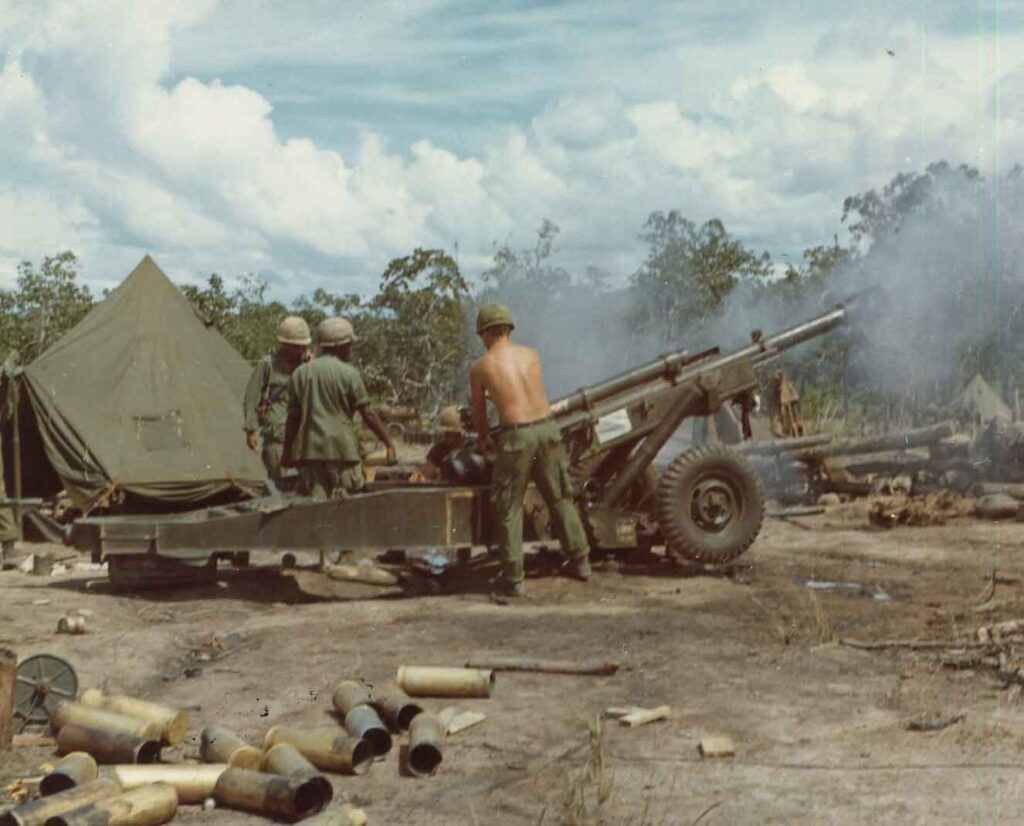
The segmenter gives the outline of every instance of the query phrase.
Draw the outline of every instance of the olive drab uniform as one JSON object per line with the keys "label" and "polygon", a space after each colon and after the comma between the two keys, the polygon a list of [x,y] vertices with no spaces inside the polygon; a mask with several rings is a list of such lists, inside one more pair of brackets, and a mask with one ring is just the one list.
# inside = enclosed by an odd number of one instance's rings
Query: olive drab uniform
{"label": "olive drab uniform", "polygon": [[288,431],[295,430],[290,445],[286,446],[291,460],[299,469],[305,494],[321,499],[360,491],[366,486],[361,454],[354,416],[370,403],[359,369],[331,354],[324,354],[297,369],[291,376],[288,393]]}
{"label": "olive drab uniform", "polygon": [[288,383],[296,366],[285,359],[279,351],[272,356],[265,356],[258,362],[250,378],[244,397],[244,429],[248,432],[260,432],[262,444],[261,457],[269,478],[276,482],[281,478],[282,472],[281,464],[288,406]]}
{"label": "olive drab uniform", "polygon": [[587,559],[589,552],[588,541],[574,499],[568,459],[560,432],[549,418],[528,424],[505,426],[496,434],[497,459],[493,471],[491,501],[494,519],[494,541],[498,548],[505,580],[510,583],[522,583],[524,576],[522,539],[523,533],[523,503],[528,482],[534,482],[548,507],[564,553],[569,560]]}

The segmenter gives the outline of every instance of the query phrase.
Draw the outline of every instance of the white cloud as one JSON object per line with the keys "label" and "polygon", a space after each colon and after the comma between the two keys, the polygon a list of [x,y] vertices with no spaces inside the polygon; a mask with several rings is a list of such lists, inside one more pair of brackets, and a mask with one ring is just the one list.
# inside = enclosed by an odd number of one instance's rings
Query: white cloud
{"label": "white cloud", "polygon": [[[459,246],[464,266],[482,268],[497,241],[525,245],[544,217],[562,224],[561,246],[574,266],[596,263],[625,276],[642,256],[636,237],[651,210],[679,208],[697,221],[717,216],[753,244],[791,253],[832,237],[843,197],[939,158],[1008,168],[1024,151],[1016,106],[993,107],[997,83],[1005,101],[1023,101],[1024,37],[1001,34],[1001,64],[978,57],[994,53],[992,38],[946,33],[924,36],[911,18],[842,19],[761,27],[705,43],[677,3],[654,4],[639,25],[643,43],[581,2],[558,11],[454,18],[441,37],[424,37],[431,15],[451,13],[444,1],[283,7],[269,2],[47,0],[31,4],[0,1],[0,113],[5,139],[0,145],[0,264],[69,247],[82,255],[89,275],[108,278],[149,251],[179,278],[258,269],[296,293],[320,284],[346,290],[370,286],[388,259],[419,246]],[[411,140],[399,143],[381,128],[333,142],[308,137],[274,109],[269,88],[280,66],[326,59],[341,49],[337,63],[405,67],[407,86],[367,73],[365,101],[407,108]],[[454,88],[452,112],[471,134],[459,150],[417,133],[417,123]],[[423,92],[415,64],[457,66],[461,57],[487,53],[496,73],[440,76],[436,92]],[[525,114],[473,119],[473,101],[526,100],[539,98]],[[251,81],[181,72],[182,67],[250,67]],[[310,82],[297,106],[330,99],[330,86]],[[320,117],[346,123],[373,117],[331,110],[325,102]],[[520,62],[551,42],[565,42],[549,61]],[[572,26],[574,40],[558,41],[557,26]],[[591,13],[598,16],[590,34],[578,25]],[[374,88],[391,89],[386,100],[374,100]],[[501,65],[503,32],[511,64]]]}

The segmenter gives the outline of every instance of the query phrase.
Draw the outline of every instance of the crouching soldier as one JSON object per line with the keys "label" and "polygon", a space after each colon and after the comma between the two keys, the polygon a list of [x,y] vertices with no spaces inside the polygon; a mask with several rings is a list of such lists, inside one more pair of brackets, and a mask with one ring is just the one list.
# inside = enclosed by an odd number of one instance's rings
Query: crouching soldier
{"label": "crouching soldier", "polygon": [[467,439],[458,408],[450,405],[440,411],[438,423],[438,439],[431,447],[420,469],[409,478],[412,482],[433,482],[441,480],[451,482],[459,480],[446,477],[445,469],[451,465],[447,461],[451,455],[466,447]]}
{"label": "crouching soldier", "polygon": [[395,447],[379,416],[373,411],[359,370],[350,363],[353,344],[356,339],[351,323],[343,318],[328,318],[319,325],[317,334],[320,356],[295,370],[289,384],[287,421],[285,433],[285,454],[288,464],[299,468],[302,491],[307,495],[322,499],[359,492],[365,488],[365,478],[355,417],[358,412],[367,426],[387,448],[388,464],[396,463]]}

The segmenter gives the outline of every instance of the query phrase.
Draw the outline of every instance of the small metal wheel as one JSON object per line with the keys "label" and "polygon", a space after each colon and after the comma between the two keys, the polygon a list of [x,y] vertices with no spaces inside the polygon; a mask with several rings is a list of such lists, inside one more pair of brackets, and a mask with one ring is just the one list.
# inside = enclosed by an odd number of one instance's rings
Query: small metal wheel
{"label": "small metal wheel", "polygon": [[78,679],[73,667],[62,658],[47,654],[39,654],[27,658],[18,665],[16,677],[14,716],[22,721],[22,725],[49,722],[58,702],[62,700],[74,700],[77,695]]}

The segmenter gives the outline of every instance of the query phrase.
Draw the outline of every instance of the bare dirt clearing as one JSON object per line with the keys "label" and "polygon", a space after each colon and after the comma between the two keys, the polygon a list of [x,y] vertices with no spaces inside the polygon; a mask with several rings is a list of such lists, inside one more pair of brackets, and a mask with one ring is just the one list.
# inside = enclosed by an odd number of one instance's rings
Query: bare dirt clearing
{"label": "bare dirt clearing", "polygon": [[[282,573],[270,566],[225,573],[218,585],[163,593],[115,594],[97,571],[42,578],[8,571],[0,576],[0,640],[23,656],[46,651],[71,660],[84,686],[99,685],[189,709],[194,723],[184,746],[164,752],[171,761],[195,755],[200,725],[220,722],[258,744],[271,724],[332,725],[330,690],[340,678],[389,679],[400,664],[459,664],[484,655],[617,659],[624,665],[615,677],[500,674],[491,700],[425,701],[435,709],[451,704],[486,712],[486,722],[450,737],[439,774],[423,781],[400,776],[394,753],[364,777],[332,777],[336,789],[366,809],[372,823],[649,823],[994,822],[1019,822],[1024,816],[1024,705],[987,671],[943,669],[934,651],[860,651],[837,640],[958,639],[982,624],[1024,616],[1024,526],[959,520],[938,528],[867,529],[863,511],[849,505],[812,518],[768,521],[760,539],[729,576],[671,576],[665,566],[610,564],[587,585],[553,577],[532,578],[523,603],[505,607],[472,590],[478,583],[456,583],[454,594],[398,599],[366,586],[338,583],[312,570]],[[587,732],[605,706],[670,704],[670,719],[631,730],[607,720],[599,747]],[[25,747],[0,755],[0,779],[34,775],[52,750]],[[175,823],[243,824],[260,818],[186,806]],[[729,734],[737,746],[735,759],[703,760],[696,747],[706,734]],[[85,636],[55,635],[57,620],[66,610],[91,609]],[[907,730],[908,721],[962,716],[963,720],[935,733]],[[1020,581],[998,585],[985,611],[978,611],[991,570]]]}

